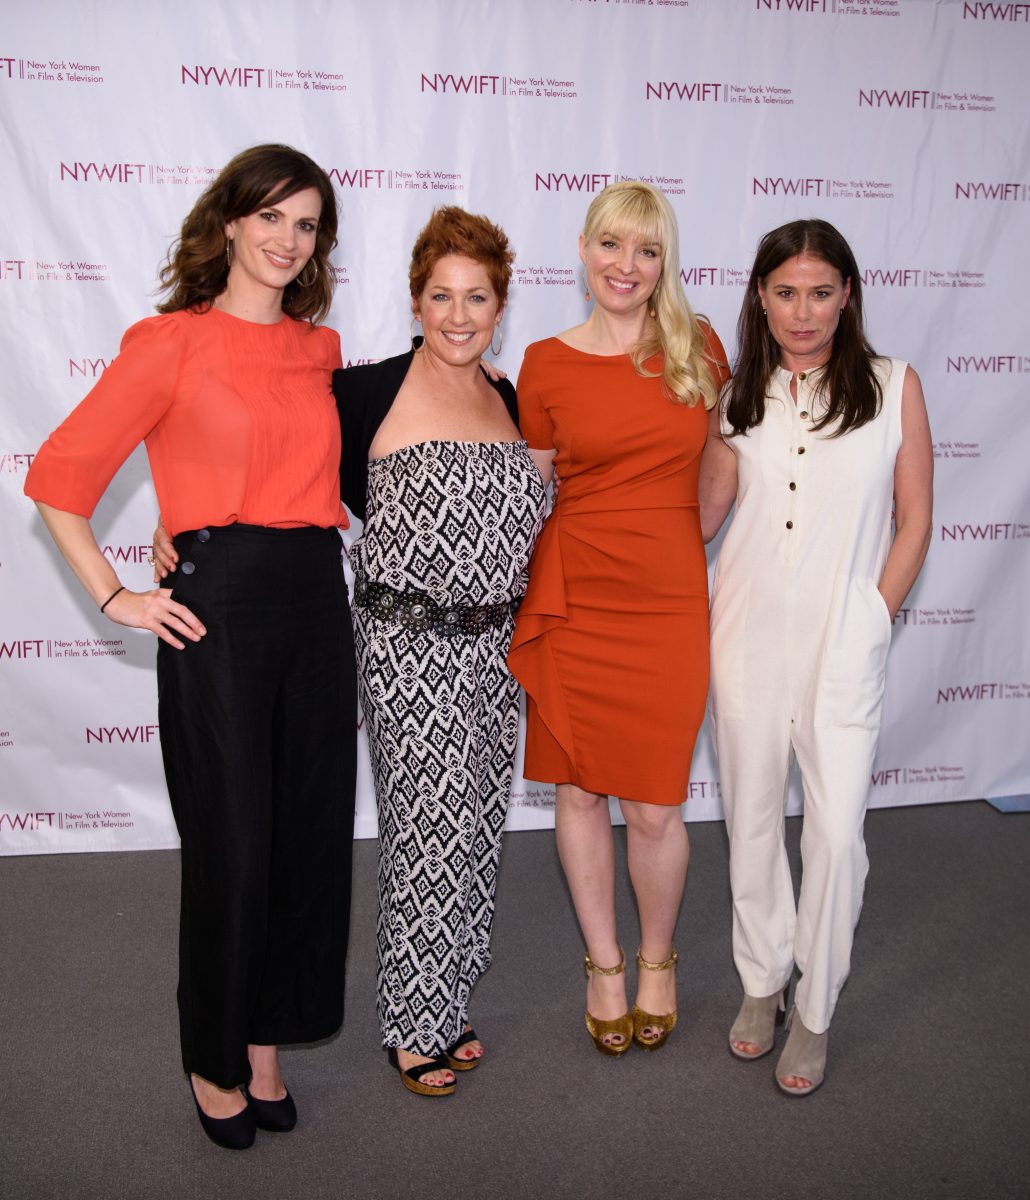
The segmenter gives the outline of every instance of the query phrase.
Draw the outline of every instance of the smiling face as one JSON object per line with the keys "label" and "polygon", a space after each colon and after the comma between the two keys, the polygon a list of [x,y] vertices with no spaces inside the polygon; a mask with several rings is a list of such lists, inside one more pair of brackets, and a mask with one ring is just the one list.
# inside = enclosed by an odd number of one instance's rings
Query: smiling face
{"label": "smiling face", "polygon": [[841,311],[850,296],[850,281],[842,280],[840,272],[824,260],[805,252],[785,261],[758,283],[758,292],[766,312],[769,331],[781,349],[781,366],[793,372],[811,370],[829,361]]}
{"label": "smiling face", "polygon": [[441,363],[453,366],[465,366],[478,362],[490,345],[495,326],[500,323],[503,311],[484,265],[473,259],[456,255],[446,255],[437,260],[420,295],[412,301],[412,313],[421,322],[425,338],[422,350]]}
{"label": "smiling face", "polygon": [[314,253],[321,208],[321,197],[316,189],[308,188],[228,223],[225,228],[226,237],[232,242],[233,256],[226,285],[237,292],[273,289],[280,292],[300,274]]}
{"label": "smiling face", "polygon": [[628,233],[618,234],[603,230],[588,240],[580,236],[580,256],[585,268],[588,289],[601,307],[615,315],[630,315],[648,303],[658,283],[662,269],[662,249],[657,240]]}

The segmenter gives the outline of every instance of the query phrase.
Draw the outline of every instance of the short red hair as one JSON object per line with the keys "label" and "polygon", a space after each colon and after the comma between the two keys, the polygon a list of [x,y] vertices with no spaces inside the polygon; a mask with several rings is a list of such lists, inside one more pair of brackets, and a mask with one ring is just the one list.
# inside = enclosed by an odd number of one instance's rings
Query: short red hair
{"label": "short red hair", "polygon": [[435,210],[417,238],[413,248],[409,270],[409,282],[412,299],[419,299],[437,262],[445,256],[454,255],[468,258],[484,266],[499,302],[503,306],[507,299],[514,253],[503,230],[483,216],[469,213],[457,206],[445,206]]}

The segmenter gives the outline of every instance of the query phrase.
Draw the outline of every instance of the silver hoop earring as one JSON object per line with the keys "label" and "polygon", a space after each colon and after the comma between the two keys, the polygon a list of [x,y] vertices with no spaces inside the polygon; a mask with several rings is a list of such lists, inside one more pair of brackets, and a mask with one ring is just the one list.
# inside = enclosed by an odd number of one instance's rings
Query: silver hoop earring
{"label": "silver hoop earring", "polygon": [[496,348],[494,346],[492,337],[490,346],[491,352],[495,358],[500,355],[503,345],[503,331],[499,323],[495,328],[498,341]]}
{"label": "silver hoop earring", "polygon": [[[413,351],[418,352],[424,342],[424,333],[421,335],[416,335],[414,328],[416,320],[416,317],[413,315],[409,323],[409,337]],[[418,336],[419,340],[418,344],[415,343]]]}
{"label": "silver hoop earring", "polygon": [[[300,288],[307,289],[314,285],[318,277],[318,266],[313,258],[311,259],[302,271],[296,278],[295,281]],[[312,276],[306,283],[303,277],[306,273],[309,266],[312,268]]]}

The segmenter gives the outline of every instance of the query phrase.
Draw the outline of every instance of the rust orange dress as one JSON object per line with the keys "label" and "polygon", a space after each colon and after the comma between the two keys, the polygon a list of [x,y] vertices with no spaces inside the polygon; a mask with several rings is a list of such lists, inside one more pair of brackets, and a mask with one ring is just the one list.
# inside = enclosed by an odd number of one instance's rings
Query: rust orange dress
{"label": "rust orange dress", "polygon": [[[531,563],[528,590],[519,610],[508,662],[527,695],[526,778],[555,783],[572,783],[592,792],[656,804],[679,805],[686,797],[695,739],[704,714],[708,682],[708,586],[698,507],[699,460],[706,439],[707,415],[702,403],[691,407],[669,400],[659,379],[638,376],[628,356],[597,357],[552,338],[528,346],[518,383],[520,428],[531,449],[556,449],[555,469],[560,482],[556,503],[538,540]],[[706,329],[707,353],[720,386],[728,376],[725,351],[713,331]],[[661,368],[658,358],[647,369]]]}

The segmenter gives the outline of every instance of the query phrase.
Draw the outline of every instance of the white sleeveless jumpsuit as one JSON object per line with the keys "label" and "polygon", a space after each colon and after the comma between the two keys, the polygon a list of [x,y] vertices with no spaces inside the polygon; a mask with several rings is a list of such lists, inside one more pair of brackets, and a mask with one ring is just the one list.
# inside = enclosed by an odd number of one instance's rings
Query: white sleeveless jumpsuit
{"label": "white sleeveless jumpsuit", "polygon": [[[737,507],[718,557],[712,600],[711,709],[730,847],[734,958],[746,994],[763,998],[785,987],[796,963],[802,974],[795,1000],[804,1027],[817,1034],[828,1028],[839,992],[846,980],[868,865],[863,836],[863,823],[878,736],[892,624],[878,585],[889,549],[895,461],[901,442],[901,394],[907,363],[883,358],[874,361],[885,395],[877,418],[836,438],[811,430],[821,411],[812,386],[819,372],[797,375],[797,405],[790,396],[791,372],[778,368],[769,382],[764,420],[745,435],[725,437],[738,462]],[[805,811],[801,843],[803,876],[796,910],[784,840],[784,815],[790,754],[793,749],[802,775]]]}

